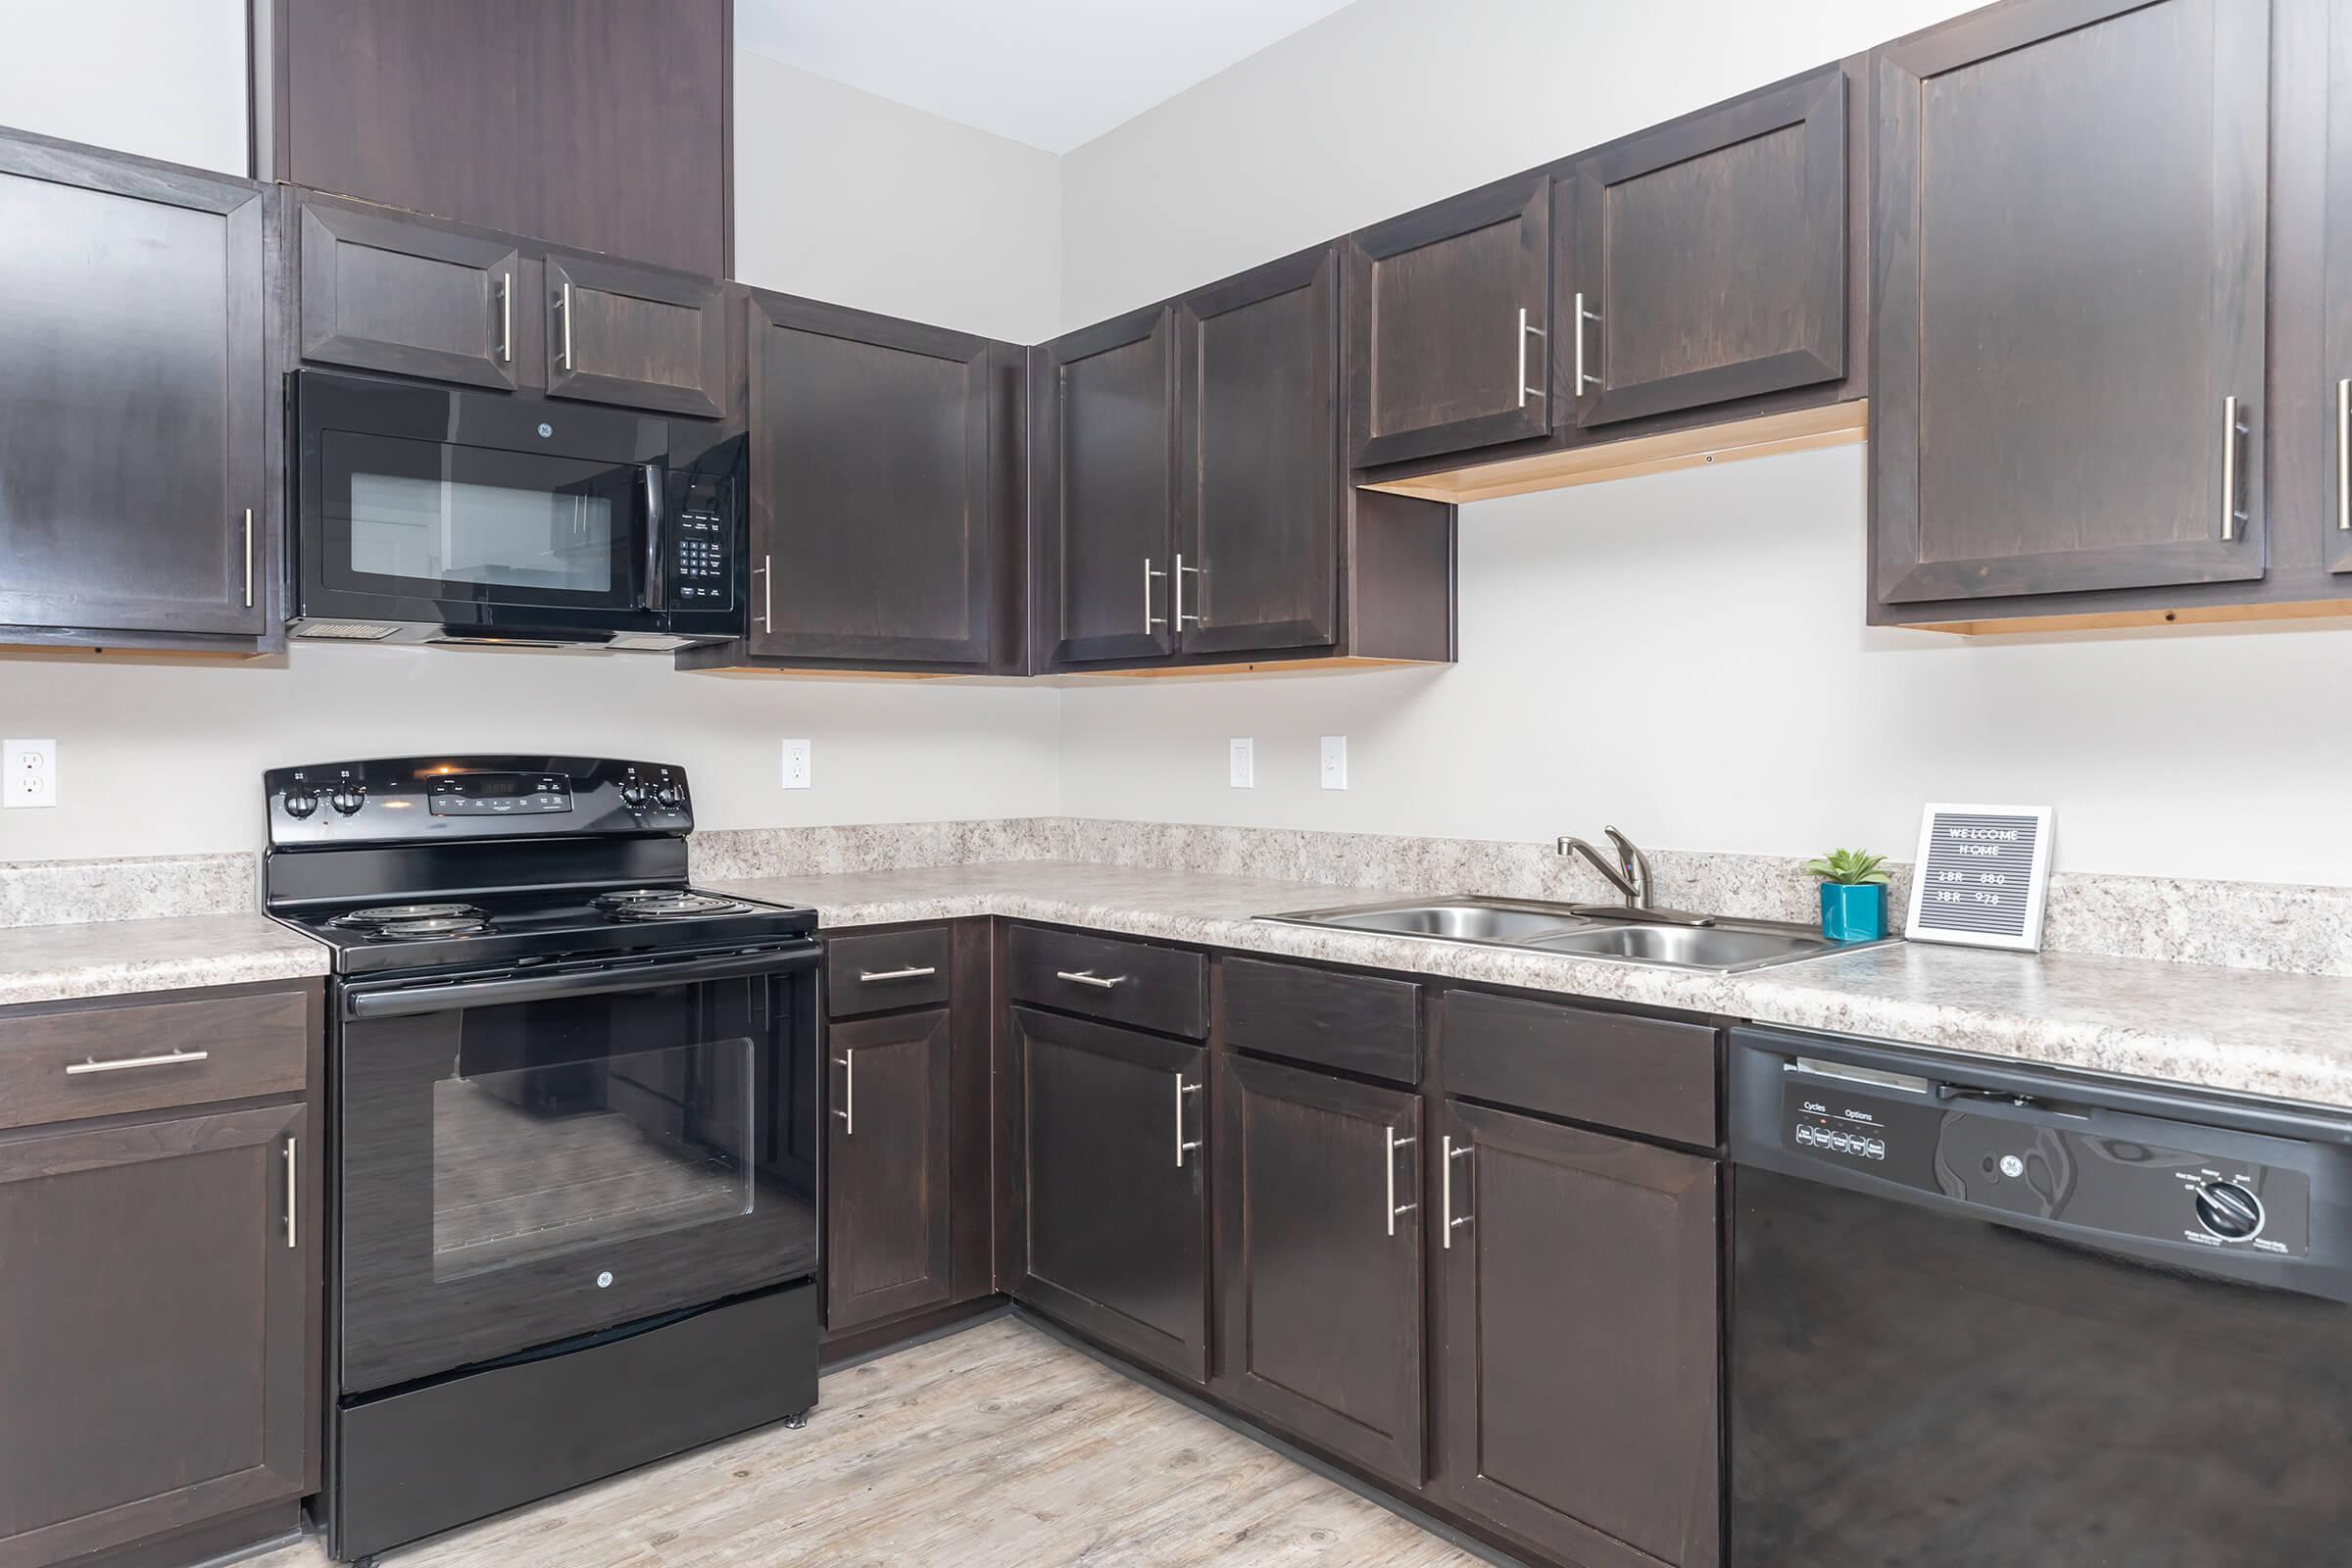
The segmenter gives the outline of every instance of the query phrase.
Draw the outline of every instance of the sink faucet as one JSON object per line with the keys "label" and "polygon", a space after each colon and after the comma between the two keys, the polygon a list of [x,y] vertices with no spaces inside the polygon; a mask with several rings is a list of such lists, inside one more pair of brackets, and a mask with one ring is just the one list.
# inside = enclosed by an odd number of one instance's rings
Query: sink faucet
{"label": "sink faucet", "polygon": [[1654,901],[1654,880],[1651,865],[1644,852],[1612,824],[1602,830],[1616,852],[1614,863],[1591,843],[1575,836],[1561,836],[1556,847],[1558,854],[1581,856],[1623,896],[1623,907],[1604,906],[1574,906],[1576,913],[1609,918],[1627,918],[1629,910],[1634,917],[1662,923],[1696,926],[1712,925],[1712,916],[1659,907]]}

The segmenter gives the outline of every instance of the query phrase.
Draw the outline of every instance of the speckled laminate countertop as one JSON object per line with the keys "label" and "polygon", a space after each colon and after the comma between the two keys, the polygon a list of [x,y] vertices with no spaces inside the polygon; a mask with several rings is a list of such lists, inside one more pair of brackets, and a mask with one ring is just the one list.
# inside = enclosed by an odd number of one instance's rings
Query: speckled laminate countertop
{"label": "speckled laminate countertop", "polygon": [[1707,975],[1379,935],[1256,923],[1255,915],[1399,898],[1392,891],[1077,862],[1047,860],[712,882],[712,888],[770,901],[816,906],[825,927],[992,914],[1666,1007],[2338,1107],[2352,1107],[2352,979],[2082,956],[2041,956],[1906,943],[1737,975]]}
{"label": "speckled laminate countertop", "polygon": [[328,949],[257,912],[0,928],[0,1005],[306,977],[328,972]]}

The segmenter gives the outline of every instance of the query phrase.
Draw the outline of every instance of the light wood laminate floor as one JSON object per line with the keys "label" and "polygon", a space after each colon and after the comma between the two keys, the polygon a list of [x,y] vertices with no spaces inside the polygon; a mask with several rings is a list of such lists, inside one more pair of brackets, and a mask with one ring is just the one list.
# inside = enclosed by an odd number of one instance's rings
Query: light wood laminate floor
{"label": "light wood laminate floor", "polygon": [[[1481,1560],[1187,1407],[1146,1389],[1017,1319],[1005,1317],[827,1376],[806,1431],[767,1428],[385,1556],[386,1568],[701,1568],[820,1564],[827,1568],[1041,1568],[1067,1563],[1121,1568],[1314,1564],[1321,1568],[1477,1568]],[[324,1553],[311,1543],[253,1558],[239,1568],[318,1568]]]}

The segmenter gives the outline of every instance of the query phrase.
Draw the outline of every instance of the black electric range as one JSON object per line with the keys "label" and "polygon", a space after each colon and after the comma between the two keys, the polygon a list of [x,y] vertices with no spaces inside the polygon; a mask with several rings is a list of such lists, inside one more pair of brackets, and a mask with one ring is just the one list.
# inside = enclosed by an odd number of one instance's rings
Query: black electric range
{"label": "black electric range", "polygon": [[671,764],[550,756],[465,756],[347,761],[268,772],[265,908],[333,951],[328,991],[330,1413],[326,1507],[330,1551],[353,1560],[757,1425],[800,1418],[815,1400],[818,1138],[815,912],[693,889],[686,870],[693,799],[684,770]]}

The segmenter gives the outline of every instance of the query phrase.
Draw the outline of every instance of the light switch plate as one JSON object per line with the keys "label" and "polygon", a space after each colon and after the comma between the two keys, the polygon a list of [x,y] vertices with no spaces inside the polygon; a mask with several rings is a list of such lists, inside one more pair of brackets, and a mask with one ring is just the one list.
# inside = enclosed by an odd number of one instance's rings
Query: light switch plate
{"label": "light switch plate", "polygon": [[1321,738],[1319,780],[1322,788],[1328,790],[1344,790],[1348,788],[1348,768],[1347,738],[1343,736],[1326,736]]}
{"label": "light switch plate", "polygon": [[54,739],[7,739],[0,742],[0,760],[5,761],[6,790],[0,804],[11,808],[49,808],[57,805],[57,746]]}
{"label": "light switch plate", "polygon": [[782,744],[781,787],[788,789],[808,789],[811,787],[812,771],[812,743],[807,739],[785,739]]}
{"label": "light switch plate", "polygon": [[1253,738],[1234,738],[1229,741],[1229,783],[1232,788],[1245,789],[1253,788]]}

